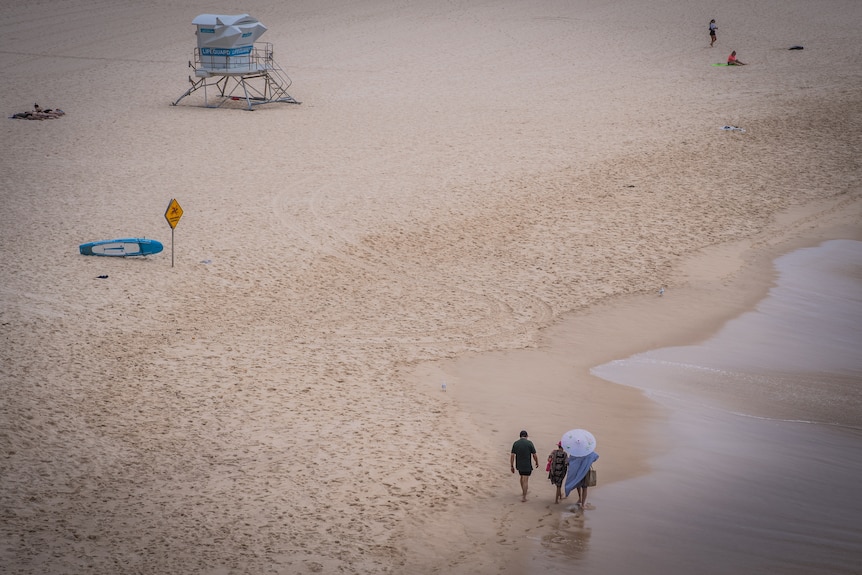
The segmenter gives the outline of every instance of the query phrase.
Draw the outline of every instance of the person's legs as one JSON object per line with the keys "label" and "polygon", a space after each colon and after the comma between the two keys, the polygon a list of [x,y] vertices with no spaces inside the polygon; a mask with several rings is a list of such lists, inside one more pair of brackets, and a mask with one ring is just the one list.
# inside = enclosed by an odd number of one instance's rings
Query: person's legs
{"label": "person's legs", "polygon": [[586,506],[586,501],[587,497],[588,487],[584,486],[579,492],[581,506],[585,508]]}
{"label": "person's legs", "polygon": [[555,503],[559,503],[559,501],[562,497],[562,488],[561,484],[557,484],[556,487],[556,492]]}
{"label": "person's legs", "polygon": [[528,489],[528,485],[529,475],[521,475],[520,480],[522,491],[522,501],[526,501],[526,498]]}

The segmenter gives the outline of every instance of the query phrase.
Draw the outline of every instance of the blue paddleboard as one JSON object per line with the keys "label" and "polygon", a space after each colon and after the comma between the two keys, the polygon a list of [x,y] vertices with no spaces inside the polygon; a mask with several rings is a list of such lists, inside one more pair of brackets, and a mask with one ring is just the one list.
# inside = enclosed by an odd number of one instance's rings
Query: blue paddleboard
{"label": "blue paddleboard", "polygon": [[79,248],[81,255],[113,256],[117,257],[142,256],[157,254],[163,250],[163,245],[159,242],[155,240],[144,238],[126,238],[122,239],[104,240],[81,244]]}

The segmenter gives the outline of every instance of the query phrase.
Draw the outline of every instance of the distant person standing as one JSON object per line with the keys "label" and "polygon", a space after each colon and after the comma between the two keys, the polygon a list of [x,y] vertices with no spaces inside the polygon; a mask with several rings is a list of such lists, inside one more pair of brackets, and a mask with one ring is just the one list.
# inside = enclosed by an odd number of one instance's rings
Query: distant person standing
{"label": "distant person standing", "polygon": [[522,502],[526,502],[529,478],[532,472],[533,466],[531,460],[531,455],[537,469],[539,465],[536,450],[533,443],[529,440],[527,431],[523,430],[520,433],[520,439],[513,443],[511,451],[510,460],[511,471],[514,475],[516,468],[520,475],[520,483],[522,491]]}
{"label": "distant person standing", "polygon": [[710,47],[714,47],[713,46],[716,40],[716,33],[717,27],[715,19],[710,20],[709,28],[710,42]]}

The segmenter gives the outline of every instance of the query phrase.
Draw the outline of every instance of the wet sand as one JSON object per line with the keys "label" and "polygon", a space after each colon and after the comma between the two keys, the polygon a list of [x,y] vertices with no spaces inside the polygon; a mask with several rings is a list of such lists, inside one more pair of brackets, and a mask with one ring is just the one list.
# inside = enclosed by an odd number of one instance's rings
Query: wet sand
{"label": "wet sand", "polygon": [[[860,506],[854,494],[862,453],[862,411],[859,406],[862,378],[857,356],[860,280],[860,242],[842,240],[794,251],[776,260],[778,282],[754,308],[728,321],[718,333],[700,342],[685,308],[689,294],[669,291],[659,298],[638,298],[586,316],[574,316],[552,330],[539,350],[479,356],[447,364],[444,374],[461,385],[459,398],[499,443],[501,473],[505,466],[505,449],[510,439],[499,428],[529,427],[542,455],[567,428],[584,427],[597,432],[600,483],[589,495],[595,508],[582,513],[569,504],[553,505],[553,490],[540,472],[533,478],[530,502],[524,508],[518,501],[517,481],[511,478],[484,509],[500,521],[502,542],[519,550],[507,573],[566,573],[575,566],[583,573],[663,573],[680,570],[719,573],[752,568],[792,573],[853,573],[860,550]],[[643,324],[670,319],[679,336],[693,338],[692,345],[651,351],[586,369],[579,359],[589,336],[607,342],[601,331],[619,320],[619,312]],[[756,276],[769,283],[770,271],[758,266],[723,287],[724,298],[713,299],[718,306]],[[610,404],[594,400],[609,381],[625,385]],[[626,394],[625,389],[643,391],[652,407],[643,406]],[[688,320],[671,318],[680,306]],[[806,356],[799,351],[806,344],[811,348]]]}
{"label": "wet sand", "polygon": [[[862,242],[842,240],[796,251],[777,259],[778,282],[756,309],[728,322],[717,335],[698,345],[656,350],[594,368],[593,373],[608,380],[637,387],[670,411],[668,454],[654,460],[655,472],[611,491],[624,499],[612,507],[625,510],[623,530],[611,529],[615,536],[625,532],[644,545],[636,553],[655,574],[663,568],[691,569],[707,573],[722,573],[754,566],[769,572],[822,573],[854,573],[862,550],[862,503],[855,493],[862,468],[862,365],[858,351],[862,344]],[[612,519],[590,517],[591,529],[611,528]],[[604,559],[594,562],[585,560],[603,572],[619,572]],[[673,541],[666,554],[656,553],[666,541]]]}

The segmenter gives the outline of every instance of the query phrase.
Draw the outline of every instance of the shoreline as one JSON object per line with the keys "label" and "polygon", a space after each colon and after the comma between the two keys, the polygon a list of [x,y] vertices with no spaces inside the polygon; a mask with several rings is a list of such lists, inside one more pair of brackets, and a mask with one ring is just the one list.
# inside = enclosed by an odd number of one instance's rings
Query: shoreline
{"label": "shoreline", "polygon": [[[448,383],[447,398],[459,407],[474,426],[474,436],[465,443],[484,446],[501,455],[489,494],[477,502],[466,516],[473,532],[483,533],[482,521],[495,526],[499,553],[506,555],[501,572],[507,575],[530,573],[567,573],[571,566],[547,549],[573,524],[567,504],[553,505],[553,492],[540,468],[533,474],[527,507],[521,507],[516,481],[505,474],[508,445],[521,427],[528,428],[541,462],[561,433],[575,426],[590,429],[597,438],[599,485],[590,492],[590,501],[605,507],[615,505],[601,492],[607,487],[650,475],[665,451],[654,446],[667,443],[672,412],[639,389],[601,379],[589,373],[592,367],[655,349],[702,342],[713,337],[725,323],[755,308],[774,284],[773,260],[785,254],[836,239],[862,240],[862,231],[857,224],[862,200],[834,199],[793,208],[776,216],[775,223],[756,236],[726,245],[714,246],[688,257],[675,272],[679,283],[664,294],[621,296],[566,315],[543,332],[537,348],[481,353],[421,366],[413,374],[415,384],[430,396],[444,378]],[[587,398],[589,412],[567,420],[563,415],[566,409],[577,411],[577,397]],[[516,415],[525,404],[529,413],[543,415],[528,422]],[[477,564],[471,560],[454,573],[469,573]],[[616,325],[624,325],[627,333],[619,338],[615,333]],[[484,562],[494,562],[494,553],[487,552]],[[548,514],[562,519],[548,522]]]}

